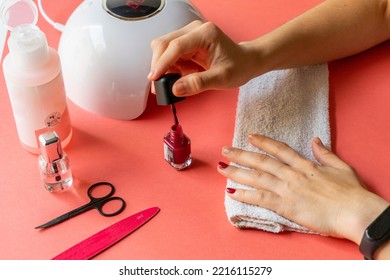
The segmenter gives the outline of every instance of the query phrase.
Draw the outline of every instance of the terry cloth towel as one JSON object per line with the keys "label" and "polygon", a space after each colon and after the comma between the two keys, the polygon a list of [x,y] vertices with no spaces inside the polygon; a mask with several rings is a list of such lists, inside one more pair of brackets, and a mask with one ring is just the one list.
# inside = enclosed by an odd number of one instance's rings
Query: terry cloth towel
{"label": "terry cloth towel", "polygon": [[[233,145],[244,150],[262,152],[248,143],[247,136],[251,133],[259,133],[286,143],[306,158],[314,160],[311,149],[311,140],[316,136],[320,137],[326,147],[330,147],[330,136],[328,102],[328,64],[323,64],[292,69],[273,71],[253,79],[239,89]],[[308,233],[314,232],[285,218],[270,210],[236,201],[225,195],[225,207],[229,221],[235,226],[241,228],[254,228],[276,233],[284,231],[294,231]],[[227,188],[250,188],[227,179]]]}

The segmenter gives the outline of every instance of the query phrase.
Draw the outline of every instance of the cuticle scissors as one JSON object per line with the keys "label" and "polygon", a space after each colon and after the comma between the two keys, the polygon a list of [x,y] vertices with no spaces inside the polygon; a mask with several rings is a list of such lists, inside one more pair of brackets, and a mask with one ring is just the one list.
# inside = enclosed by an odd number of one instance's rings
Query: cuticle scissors
{"label": "cuticle scissors", "polygon": [[[53,226],[69,219],[92,209],[96,209],[100,214],[107,217],[114,216],[120,214],[124,210],[126,206],[126,202],[120,197],[114,197],[113,195],[115,192],[115,187],[111,183],[105,182],[99,182],[90,186],[87,193],[89,198],[90,198],[90,202],[82,206],[60,216],[46,223],[39,226],[35,227],[36,229],[43,228],[47,228]],[[116,207],[116,210],[107,212],[103,209],[106,204],[113,201],[118,201],[121,203],[119,208]],[[95,191],[99,188],[103,188],[108,186],[109,193],[102,195],[94,195],[94,191]]]}

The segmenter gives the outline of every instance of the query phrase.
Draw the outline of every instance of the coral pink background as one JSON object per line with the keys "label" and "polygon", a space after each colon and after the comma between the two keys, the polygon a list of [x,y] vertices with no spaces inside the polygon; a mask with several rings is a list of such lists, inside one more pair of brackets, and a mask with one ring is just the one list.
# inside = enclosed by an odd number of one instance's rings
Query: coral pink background
{"label": "coral pink background", "polygon": [[[189,98],[177,105],[178,114],[185,131],[191,137],[194,165],[187,170],[178,173],[163,160],[162,137],[168,131],[172,116],[168,107],[157,107],[154,95],[150,97],[146,111],[139,119],[131,121],[112,120],[84,111],[69,101],[69,106],[74,132],[73,138],[66,150],[71,160],[72,169],[76,179],[76,188],[72,192],[57,194],[48,193],[41,184],[36,157],[22,149],[18,140],[10,104],[2,73],[0,74],[0,259],[49,259],[71,246],[119,220],[143,209],[158,205],[162,210],[154,219],[139,230],[95,258],[100,259],[362,259],[356,245],[348,241],[326,237],[296,233],[275,234],[254,230],[241,230],[233,227],[227,220],[224,205],[224,195],[226,180],[216,172],[218,161],[222,160],[220,153],[222,146],[232,144],[237,94],[238,90],[216,91]],[[390,153],[390,116],[389,112],[390,96],[390,43],[385,43],[359,55],[330,63],[330,113],[333,149],[345,160],[355,167],[369,188],[390,200],[390,177],[388,157]],[[295,1],[287,0],[245,0],[192,0],[207,19],[214,22],[237,41],[248,40],[260,36],[322,1],[318,0]],[[47,230],[38,231],[34,227],[87,202],[86,188],[91,184],[102,180],[112,182],[117,188],[117,195],[124,198],[128,205],[124,212],[118,216],[108,218],[100,216],[96,211],[90,211]],[[68,17],[81,0],[63,1],[43,1],[47,13],[56,21],[64,23]],[[48,36],[49,44],[56,48],[61,34],[49,26],[41,16],[37,24]]]}

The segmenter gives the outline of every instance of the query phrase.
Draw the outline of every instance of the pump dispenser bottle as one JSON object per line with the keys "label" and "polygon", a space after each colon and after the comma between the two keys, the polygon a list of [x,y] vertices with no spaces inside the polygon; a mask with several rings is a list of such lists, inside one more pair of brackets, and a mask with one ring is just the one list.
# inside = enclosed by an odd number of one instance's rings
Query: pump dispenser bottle
{"label": "pump dispenser bottle", "polygon": [[9,53],[5,58],[3,64],[3,70],[18,134],[23,147],[29,151],[36,154],[40,153],[38,136],[46,132],[55,130],[62,141],[62,146],[65,147],[71,139],[72,129],[67,104],[59,56],[55,50],[49,47],[44,33],[36,26],[38,11],[35,3],[31,0],[4,0],[0,7],[1,19],[11,33],[8,40]]}
{"label": "pump dispenser bottle", "polygon": [[191,165],[192,161],[191,148],[191,141],[188,136],[184,134],[182,126],[179,123],[176,113],[175,103],[185,99],[184,97],[176,97],[172,92],[172,87],[175,81],[179,80],[180,75],[175,73],[171,73],[163,76],[154,82],[156,92],[157,102],[158,105],[170,105],[174,116],[174,123],[171,127],[170,131],[164,136],[164,158],[171,166],[177,170],[181,170]]}

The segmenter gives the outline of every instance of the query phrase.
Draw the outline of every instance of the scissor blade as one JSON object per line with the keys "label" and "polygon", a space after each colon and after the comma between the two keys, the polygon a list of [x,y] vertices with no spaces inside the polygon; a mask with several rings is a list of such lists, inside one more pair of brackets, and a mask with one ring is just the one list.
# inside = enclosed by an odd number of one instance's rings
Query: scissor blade
{"label": "scissor blade", "polygon": [[157,206],[152,208],[146,209],[122,220],[93,235],[70,248],[53,258],[53,260],[85,260],[93,257],[113,245],[133,232],[154,217],[160,210]]}
{"label": "scissor blade", "polygon": [[68,214],[64,214],[66,215],[63,215],[52,220],[46,223],[39,226],[35,227],[35,229],[43,228],[47,228],[53,226],[66,220],[69,219],[69,215]]}

